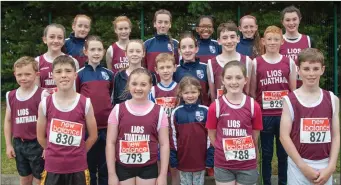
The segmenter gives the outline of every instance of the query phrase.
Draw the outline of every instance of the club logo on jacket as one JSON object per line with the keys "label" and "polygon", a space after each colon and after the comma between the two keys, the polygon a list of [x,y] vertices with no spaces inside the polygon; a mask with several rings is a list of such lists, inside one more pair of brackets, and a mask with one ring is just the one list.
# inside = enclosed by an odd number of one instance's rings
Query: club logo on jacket
{"label": "club logo on jacket", "polygon": [[105,80],[109,80],[109,75],[104,71],[102,71],[101,74],[102,74],[102,78]]}
{"label": "club logo on jacket", "polygon": [[201,111],[196,111],[195,114],[196,119],[199,123],[200,122],[204,120],[204,113]]}
{"label": "club logo on jacket", "polygon": [[202,70],[196,70],[197,77],[201,79],[203,79],[204,75],[204,71]]}
{"label": "club logo on jacket", "polygon": [[172,46],[169,42],[167,46],[169,51],[173,51]]}
{"label": "club logo on jacket", "polygon": [[210,45],[209,46],[210,52],[212,53],[216,53],[216,48],[214,46]]}

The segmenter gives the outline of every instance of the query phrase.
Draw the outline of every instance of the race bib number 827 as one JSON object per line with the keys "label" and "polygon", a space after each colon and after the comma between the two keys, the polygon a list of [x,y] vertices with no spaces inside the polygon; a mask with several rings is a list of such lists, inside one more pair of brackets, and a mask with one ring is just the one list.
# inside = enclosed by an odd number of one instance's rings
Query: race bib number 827
{"label": "race bib number 827", "polygon": [[331,142],[330,124],[328,118],[301,118],[300,129],[300,142],[303,143],[327,143]]}

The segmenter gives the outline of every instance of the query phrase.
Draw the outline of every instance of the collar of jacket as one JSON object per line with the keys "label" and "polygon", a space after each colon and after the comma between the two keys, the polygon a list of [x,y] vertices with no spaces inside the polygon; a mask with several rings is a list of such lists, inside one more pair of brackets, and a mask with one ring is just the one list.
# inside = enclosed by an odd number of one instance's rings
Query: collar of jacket
{"label": "collar of jacket", "polygon": [[76,33],[72,32],[69,37],[73,42],[83,44],[85,43],[85,38],[77,38],[76,39],[75,34]]}
{"label": "collar of jacket", "polygon": [[188,62],[185,63],[183,59],[181,59],[180,64],[181,66],[187,69],[190,69],[195,67],[200,63],[200,59],[199,58],[195,58],[195,61],[193,62],[194,61]]}

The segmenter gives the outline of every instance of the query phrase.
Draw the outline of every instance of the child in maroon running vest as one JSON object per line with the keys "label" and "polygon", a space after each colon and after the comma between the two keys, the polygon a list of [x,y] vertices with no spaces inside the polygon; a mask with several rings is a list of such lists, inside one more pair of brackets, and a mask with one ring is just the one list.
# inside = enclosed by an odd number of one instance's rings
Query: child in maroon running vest
{"label": "child in maroon running vest", "polygon": [[[128,79],[126,89],[131,94],[132,99],[126,101],[119,104],[116,104],[109,117],[108,124],[106,152],[109,180],[109,185],[145,185],[150,184],[167,185],[167,176],[169,157],[169,145],[168,122],[167,116],[162,107],[153,103],[153,102],[147,99],[152,86],[152,76],[147,69],[141,68],[136,68],[130,75]],[[158,145],[160,145],[160,152],[161,166],[160,173],[158,173],[157,158],[158,160]]]}
{"label": "child in maroon running vest", "polygon": [[224,94],[217,99],[209,106],[208,119],[206,125],[211,142],[215,146],[214,165],[215,180],[217,185],[257,184],[258,176],[257,167],[258,145],[258,140],[259,134],[262,129],[262,114],[259,104],[252,98],[244,94],[243,93],[243,88],[247,81],[245,65],[237,61],[231,61],[224,66],[222,77],[222,81],[224,88]]}
{"label": "child in maroon running vest", "polygon": [[129,18],[125,16],[118,16],[112,23],[114,28],[114,32],[116,33],[118,41],[114,43],[107,49],[106,56],[106,60],[107,68],[115,73],[117,73],[119,70],[128,68],[129,64],[128,60],[126,56],[126,48],[129,41],[129,37],[131,32],[132,26],[132,24]]}
{"label": "child in maroon running vest", "polygon": [[[71,57],[67,56],[58,56],[53,63],[53,79],[56,83],[58,91],[47,97],[42,99],[39,108],[37,126],[37,135],[39,143],[45,150],[45,169],[42,175],[41,185],[90,185],[89,178],[89,174],[87,162],[87,153],[97,139],[97,128],[92,105],[89,98],[79,94],[74,89],[74,82],[77,76],[76,67]],[[85,140],[85,135],[86,129],[89,136]]]}
{"label": "child in maroon running vest", "polygon": [[281,120],[280,135],[282,144],[288,154],[288,184],[293,185],[306,185],[315,184],[320,185],[324,184],[328,185],[332,185],[332,175],[336,168],[338,155],[340,148],[340,129],[339,108],[340,104],[339,100],[332,92],[324,90],[319,87],[320,78],[323,74],[325,69],[323,53],[314,48],[303,49],[298,55],[299,73],[303,83],[301,87],[284,97],[284,105]]}
{"label": "child in maroon running vest", "polygon": [[[53,79],[52,74],[52,64],[54,59],[59,56],[64,55],[66,55],[62,52],[62,48],[64,44],[65,33],[65,29],[63,25],[53,23],[45,27],[43,34],[43,40],[44,44],[46,44],[48,49],[47,52],[41,55],[36,57],[35,59],[38,63],[38,66],[39,76],[36,80],[36,84],[41,87],[47,90],[51,94],[56,91],[57,91],[56,85]],[[77,60],[73,58],[77,71],[79,69],[79,65]]]}
{"label": "child in maroon running vest", "polygon": [[285,185],[287,177],[287,155],[279,140],[279,133],[280,119],[283,103],[282,97],[286,95],[290,92],[296,89],[296,66],[293,60],[280,54],[279,51],[280,46],[283,42],[282,34],[282,30],[275,26],[270,26],[265,30],[262,42],[265,47],[265,54],[257,57],[252,62],[252,71],[250,89],[250,93],[261,106],[262,107],[263,123],[263,129],[260,134],[262,153],[262,173],[264,185],[271,185],[271,169],[272,171],[271,163],[273,155],[274,141],[274,137],[276,137],[276,146],[278,161],[278,169],[279,185]]}
{"label": "child in maroon running vest", "polygon": [[[250,77],[251,73],[251,59],[247,56],[241,54],[236,51],[237,44],[239,43],[238,28],[236,24],[232,21],[227,21],[229,22],[220,24],[217,30],[218,34],[218,42],[222,47],[222,53],[213,58],[208,60],[207,67],[207,72],[210,94],[212,101],[219,97],[223,94],[223,87],[221,77],[222,72],[224,65],[233,60],[237,60],[246,65],[247,77]],[[244,91],[246,95],[249,93],[249,82],[247,81]]]}
{"label": "child in maroon running vest", "polygon": [[[42,97],[50,95],[45,90],[35,85],[35,78],[38,78],[38,68],[37,63],[34,58],[25,56],[17,60],[14,64],[14,75],[17,82],[20,86],[19,88],[6,93],[6,110],[4,122],[4,132],[6,143],[6,154],[9,159],[15,158],[17,169],[20,176],[20,183],[25,185],[33,183],[33,177],[38,185],[40,183],[41,173],[44,167],[44,162],[42,157],[43,149],[39,144],[37,140],[36,130],[36,126],[38,114],[38,107]],[[12,137],[13,139],[13,146],[12,143]]]}
{"label": "child in maroon running vest", "polygon": [[[282,24],[285,29],[285,34],[283,35],[284,41],[283,45],[281,45],[280,50],[281,54],[291,58],[295,61],[296,65],[298,65],[298,61],[297,59],[298,55],[303,49],[308,48],[315,47],[311,44],[313,44],[312,40],[310,36],[299,33],[299,25],[301,21],[302,17],[302,15],[299,9],[294,6],[291,6],[284,8],[281,13],[281,20]],[[297,77],[297,88],[301,86],[302,82],[298,75]]]}

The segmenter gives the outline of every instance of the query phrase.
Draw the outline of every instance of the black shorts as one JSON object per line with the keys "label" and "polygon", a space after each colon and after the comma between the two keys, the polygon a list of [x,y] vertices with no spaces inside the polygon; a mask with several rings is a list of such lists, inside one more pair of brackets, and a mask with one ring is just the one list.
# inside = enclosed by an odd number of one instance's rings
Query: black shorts
{"label": "black shorts", "polygon": [[15,158],[17,170],[18,170],[19,175],[24,177],[32,174],[36,179],[40,179],[41,178],[41,174],[44,168],[44,160],[42,156],[43,149],[35,138],[35,140],[23,140],[19,138],[14,138],[13,141],[13,145],[16,156]]}
{"label": "black shorts", "polygon": [[158,168],[157,163],[155,163],[151,165],[143,167],[126,167],[116,162],[116,173],[118,177],[119,181],[123,181],[131,178],[138,177],[142,179],[150,179],[157,178],[158,176]]}
{"label": "black shorts", "polygon": [[87,169],[84,171],[66,174],[59,174],[48,172],[44,170],[42,174],[41,185],[90,185],[90,179],[89,170]]}

